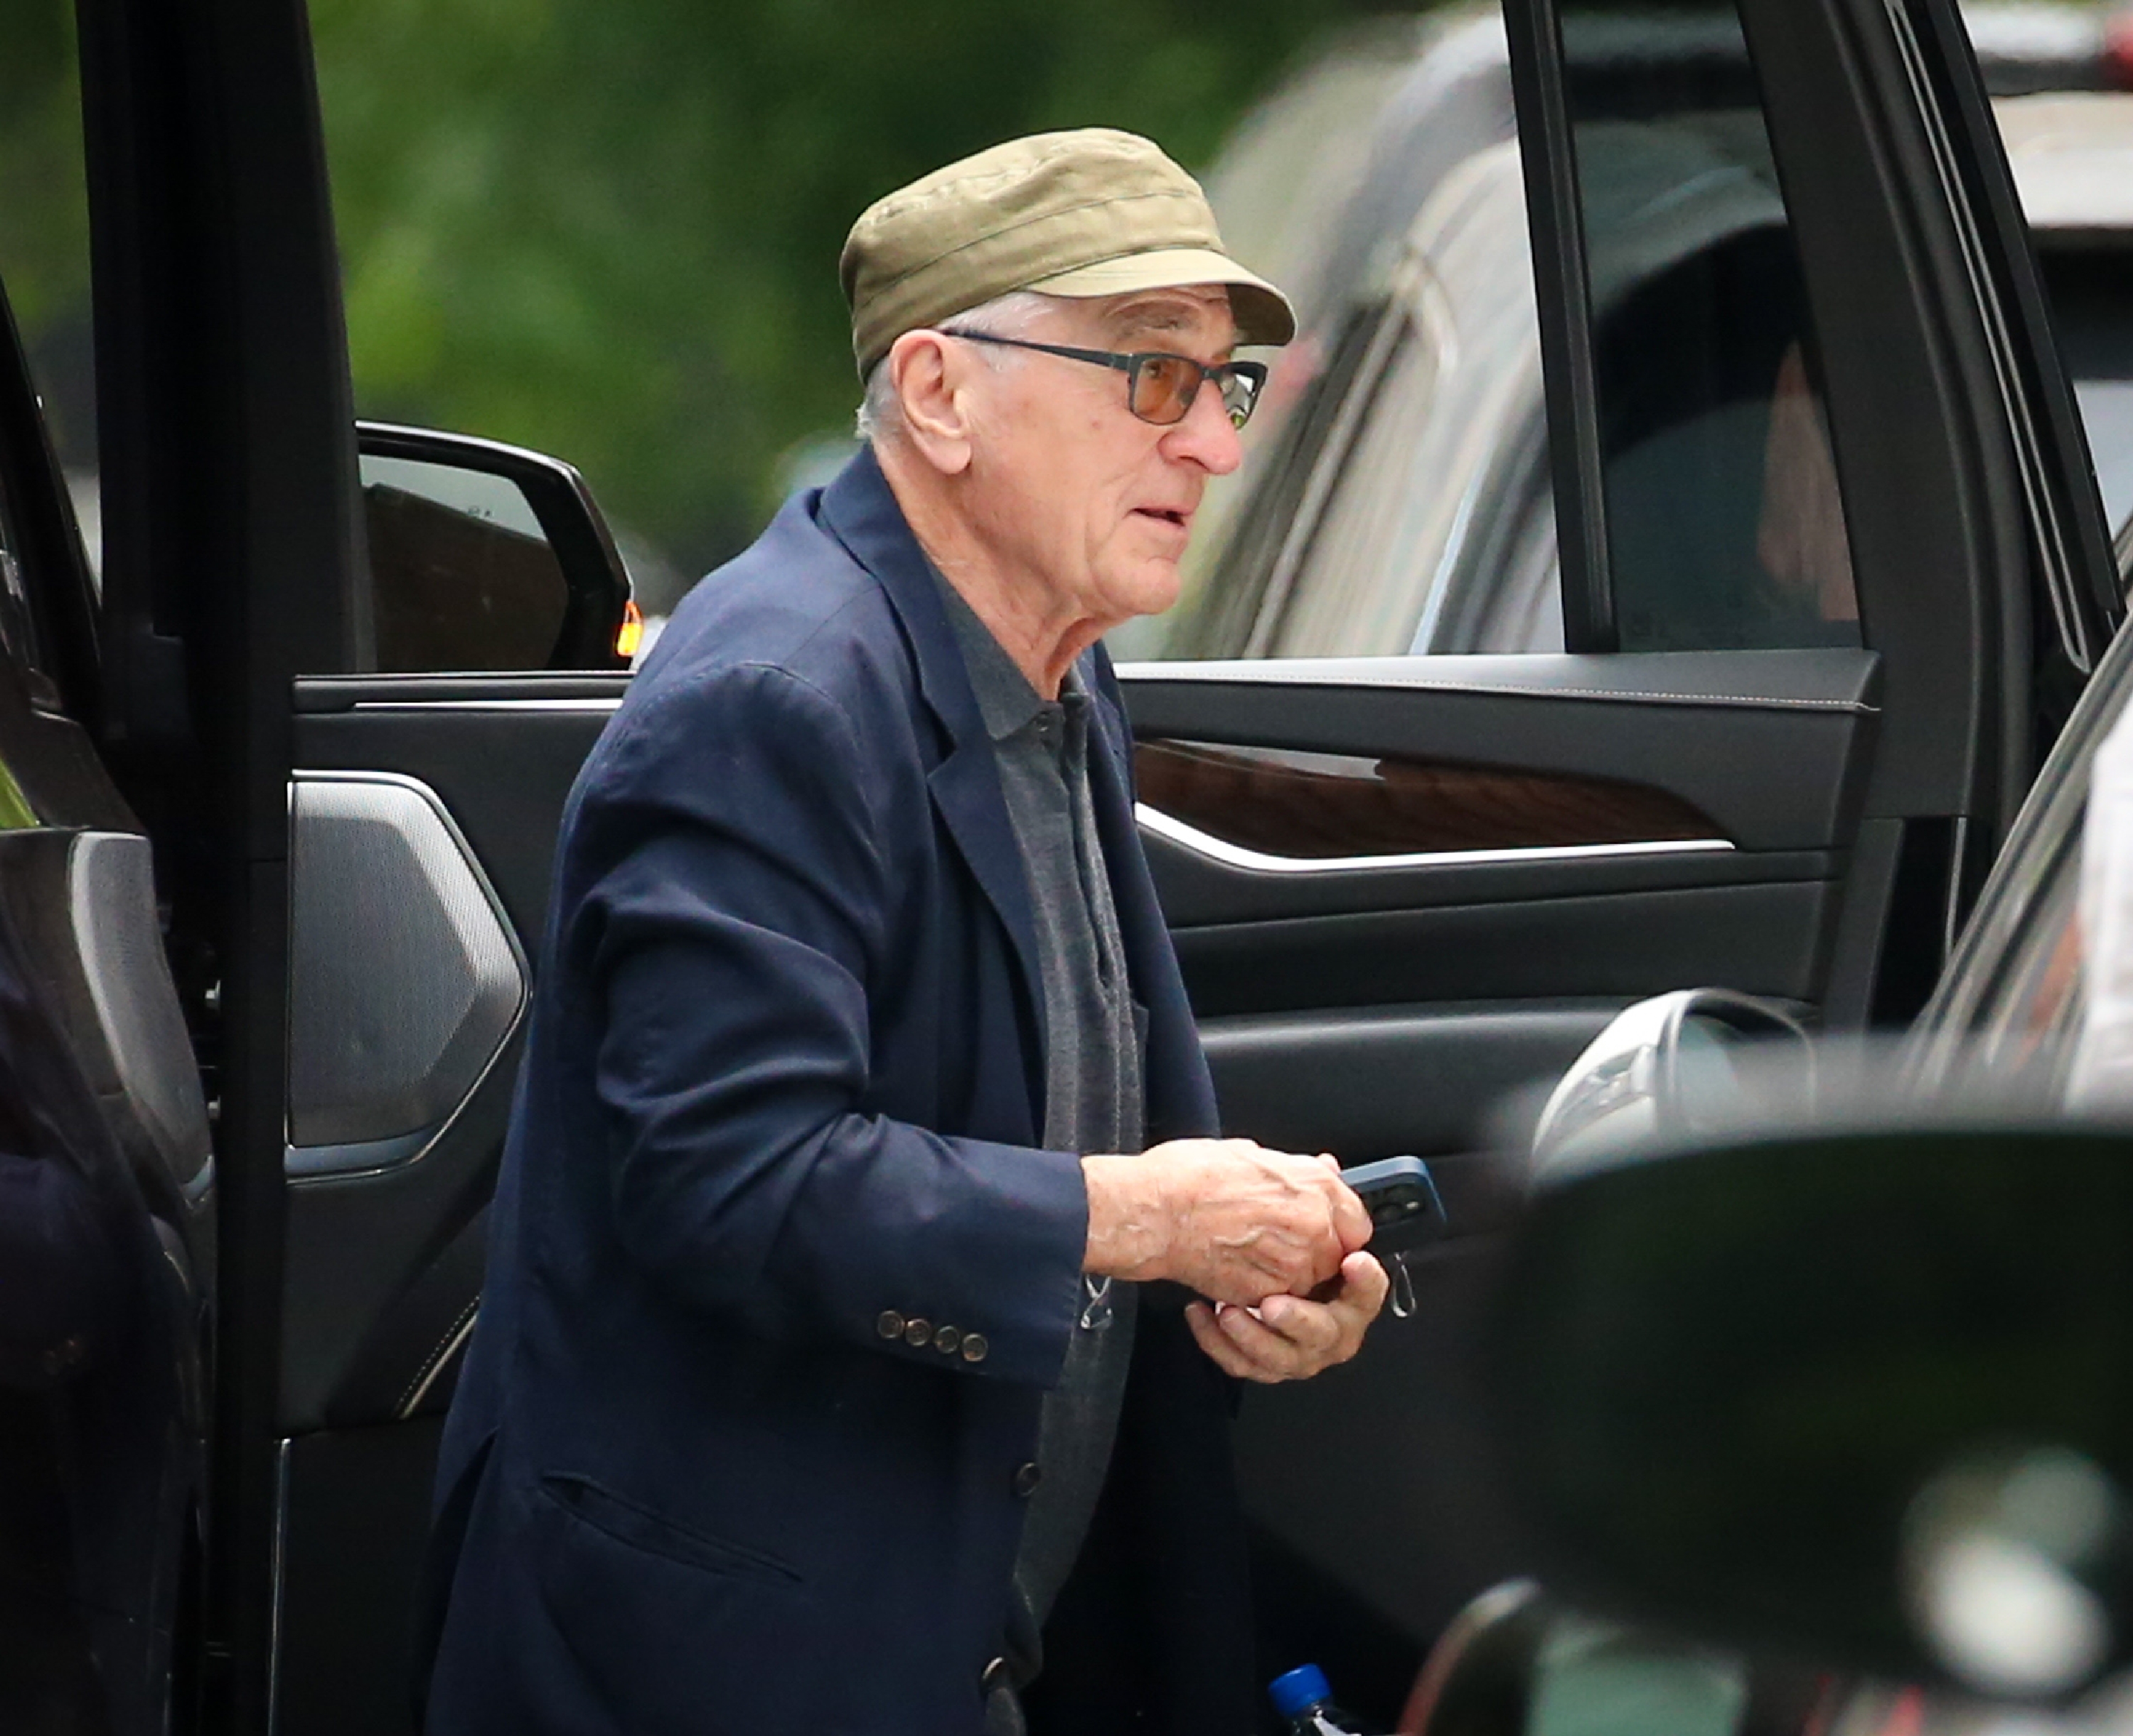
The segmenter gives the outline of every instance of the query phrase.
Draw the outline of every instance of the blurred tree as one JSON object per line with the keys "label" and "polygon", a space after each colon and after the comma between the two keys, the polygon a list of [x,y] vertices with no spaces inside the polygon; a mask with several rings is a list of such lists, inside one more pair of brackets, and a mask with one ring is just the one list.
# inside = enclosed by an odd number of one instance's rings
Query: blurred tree
{"label": "blurred tree", "polygon": [[459,428],[549,450],[580,464],[614,516],[665,546],[693,575],[743,543],[772,507],[797,449],[847,430],[858,393],[834,263],[848,224],[872,198],[946,161],[1016,133],[1057,126],[1114,123],[1150,134],[1188,165],[1205,164],[1226,130],[1304,42],[1327,24],[1367,8],[1357,0],[312,0],[359,399],[364,412]]}
{"label": "blurred tree", "polygon": [[0,55],[0,268],[4,268],[11,310],[30,349],[56,444],[70,467],[94,467],[93,388],[89,373],[89,244],[74,26],[66,0],[0,0],[7,51]]}

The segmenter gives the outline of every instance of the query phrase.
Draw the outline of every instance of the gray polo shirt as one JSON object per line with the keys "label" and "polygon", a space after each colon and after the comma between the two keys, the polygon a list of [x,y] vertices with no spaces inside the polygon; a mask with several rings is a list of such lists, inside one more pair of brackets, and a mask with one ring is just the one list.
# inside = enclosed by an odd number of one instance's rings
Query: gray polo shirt
{"label": "gray polo shirt", "polygon": [[[1044,1146],[1081,1153],[1140,1151],[1145,1142],[1139,1024],[1089,787],[1091,698],[1071,669],[1057,701],[1045,701],[959,593],[936,575],[997,756],[1004,794],[1029,883],[1046,1024]],[[1085,1279],[1083,1308],[1071,1338],[1060,1381],[1042,1404],[1038,1459],[1042,1476],[1031,1498],[1014,1577],[1018,1608],[1010,1613],[1010,1651],[1025,1677],[1042,1658],[1037,1635],[1077,1555],[1101,1488],[1116,1429],[1131,1350],[1137,1304],[1133,1285]],[[1009,1696],[1000,1695],[988,1726],[997,1736],[1021,1728]]]}

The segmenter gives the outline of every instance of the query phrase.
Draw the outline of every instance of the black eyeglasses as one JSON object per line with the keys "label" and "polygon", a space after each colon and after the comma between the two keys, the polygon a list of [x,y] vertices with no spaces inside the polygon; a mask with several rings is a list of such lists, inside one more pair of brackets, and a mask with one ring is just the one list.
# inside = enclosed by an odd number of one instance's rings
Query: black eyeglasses
{"label": "black eyeglasses", "polygon": [[1129,409],[1136,417],[1156,426],[1172,426],[1185,419],[1206,382],[1215,382],[1233,426],[1240,430],[1250,418],[1269,370],[1256,362],[1231,362],[1208,366],[1179,354],[1162,352],[1126,353],[1044,344],[967,330],[948,329],[944,334],[974,341],[1039,352],[1119,370],[1129,376]]}

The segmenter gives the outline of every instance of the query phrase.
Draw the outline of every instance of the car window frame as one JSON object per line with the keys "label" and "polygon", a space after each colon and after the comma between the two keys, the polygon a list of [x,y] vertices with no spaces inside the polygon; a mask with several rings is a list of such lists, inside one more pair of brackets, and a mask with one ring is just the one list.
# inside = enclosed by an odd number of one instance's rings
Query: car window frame
{"label": "car window frame", "polygon": [[1526,185],[1529,239],[1534,272],[1544,408],[1555,498],[1556,533],[1565,650],[1572,653],[1605,654],[1619,651],[1620,639],[1611,574],[1594,316],[1572,117],[1557,0],[1503,0],[1520,159]]}

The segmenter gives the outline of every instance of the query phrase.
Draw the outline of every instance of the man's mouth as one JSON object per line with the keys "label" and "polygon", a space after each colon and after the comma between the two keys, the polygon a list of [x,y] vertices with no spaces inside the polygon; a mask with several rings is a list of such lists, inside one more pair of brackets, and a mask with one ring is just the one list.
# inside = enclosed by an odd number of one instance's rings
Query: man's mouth
{"label": "man's mouth", "polygon": [[1136,512],[1169,524],[1181,529],[1189,528],[1190,514],[1183,510],[1154,507],[1135,508]]}

